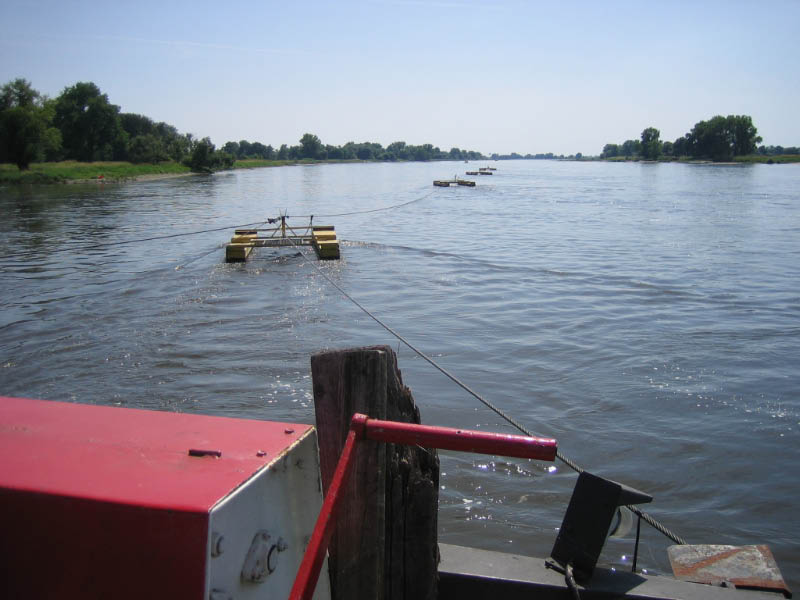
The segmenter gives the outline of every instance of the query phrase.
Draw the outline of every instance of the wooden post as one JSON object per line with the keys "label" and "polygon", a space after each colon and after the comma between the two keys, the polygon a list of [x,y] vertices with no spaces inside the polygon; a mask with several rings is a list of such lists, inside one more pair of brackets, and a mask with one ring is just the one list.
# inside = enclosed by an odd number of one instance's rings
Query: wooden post
{"label": "wooden post", "polygon": [[[435,599],[438,561],[437,522],[439,478],[439,460],[435,450],[365,441],[359,444],[353,472],[329,551],[329,565],[332,592],[336,600],[368,600]],[[420,423],[419,411],[408,388],[403,384],[394,353],[388,345],[317,353],[311,357],[311,362],[323,491],[327,491],[354,412],[360,412],[374,418],[414,423]]]}

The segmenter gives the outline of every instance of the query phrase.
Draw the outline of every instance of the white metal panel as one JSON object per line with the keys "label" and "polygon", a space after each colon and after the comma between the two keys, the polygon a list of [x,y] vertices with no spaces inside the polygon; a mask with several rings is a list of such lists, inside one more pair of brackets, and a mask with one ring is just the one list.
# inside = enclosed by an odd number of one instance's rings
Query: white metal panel
{"label": "white metal panel", "polygon": [[[207,550],[206,597],[221,600],[287,599],[322,505],[322,497],[315,429],[312,429],[211,510]],[[318,600],[330,600],[330,588],[326,558],[314,598]]]}

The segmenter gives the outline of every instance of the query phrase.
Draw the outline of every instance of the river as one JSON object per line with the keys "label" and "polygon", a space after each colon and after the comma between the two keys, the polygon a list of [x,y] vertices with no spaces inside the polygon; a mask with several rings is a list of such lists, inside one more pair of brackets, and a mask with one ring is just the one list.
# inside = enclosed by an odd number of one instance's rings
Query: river
{"label": "river", "polygon": [[[405,347],[329,284],[323,272],[382,320],[478,392],[536,433],[557,438],[562,452],[587,469],[654,495],[648,512],[691,543],[769,544],[791,586],[800,587],[800,522],[794,514],[800,483],[800,166],[790,165],[704,165],[500,160],[493,176],[478,177],[476,188],[434,188],[431,183],[489,163],[350,164],[272,168],[135,183],[0,188],[0,395],[313,423],[309,356],[324,348],[388,344],[398,352],[399,365],[427,424],[513,432],[507,424]],[[576,477],[565,465],[442,453],[440,540],[541,557],[549,553]],[[259,249],[246,264],[225,264],[223,245],[234,227],[283,213],[297,226],[313,213],[316,224],[333,223],[342,242],[341,261],[318,262],[310,249]],[[639,565],[654,573],[669,573],[665,537],[644,525]],[[608,543],[602,560],[619,568],[630,568],[631,535]],[[164,239],[136,240],[223,227],[230,229]]]}

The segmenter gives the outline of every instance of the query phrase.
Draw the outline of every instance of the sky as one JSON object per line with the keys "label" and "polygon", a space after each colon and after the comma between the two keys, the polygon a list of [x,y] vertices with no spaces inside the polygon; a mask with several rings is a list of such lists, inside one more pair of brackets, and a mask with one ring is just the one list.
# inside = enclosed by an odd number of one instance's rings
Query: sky
{"label": "sky", "polygon": [[645,127],[659,128],[662,140],[675,141],[698,122],[720,114],[750,114],[766,145],[800,146],[800,0],[670,2],[470,0],[278,1],[273,0],[93,2],[66,0],[0,0],[0,84],[22,77],[51,98],[80,81],[93,81],[122,112],[139,113],[200,137],[209,136],[216,145],[243,139],[273,145],[296,145],[307,131],[330,145],[369,141],[386,145],[395,141],[498,153],[600,154],[604,145],[638,138]]}

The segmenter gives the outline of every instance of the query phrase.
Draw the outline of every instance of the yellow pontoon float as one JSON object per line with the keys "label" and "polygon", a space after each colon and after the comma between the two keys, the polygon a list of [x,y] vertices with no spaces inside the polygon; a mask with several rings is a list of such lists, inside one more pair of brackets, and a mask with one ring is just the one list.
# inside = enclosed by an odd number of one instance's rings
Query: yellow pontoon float
{"label": "yellow pontoon float", "polygon": [[269,224],[280,222],[280,226],[264,229],[237,229],[226,247],[226,262],[245,262],[254,248],[265,247],[309,246],[313,247],[320,260],[340,259],[339,245],[333,225],[312,225],[313,216],[309,221],[307,226],[296,230],[286,224],[287,216],[282,214],[279,218],[267,219]]}

